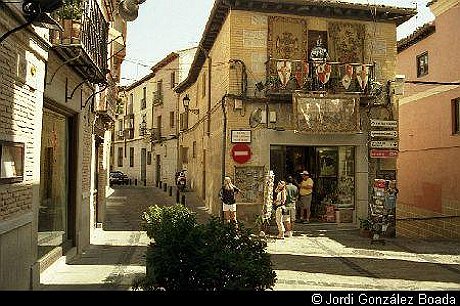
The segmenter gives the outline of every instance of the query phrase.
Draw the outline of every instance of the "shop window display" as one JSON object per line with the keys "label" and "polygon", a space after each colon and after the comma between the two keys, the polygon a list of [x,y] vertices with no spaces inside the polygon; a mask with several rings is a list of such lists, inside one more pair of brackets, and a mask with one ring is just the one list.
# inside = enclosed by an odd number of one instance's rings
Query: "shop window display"
{"label": "shop window display", "polygon": [[270,167],[274,172],[277,177],[286,177],[291,174],[298,181],[300,181],[300,172],[304,170],[309,171],[314,182],[312,206],[312,220],[322,222],[353,222],[353,217],[355,206],[355,146],[271,146],[271,163]]}
{"label": "shop window display", "polygon": [[352,222],[352,210],[354,209],[355,179],[354,177],[355,173],[354,168],[355,158],[354,147],[350,146],[343,146],[341,147],[331,147],[317,148],[317,152],[319,168],[319,173],[317,181],[316,195],[317,199],[316,204],[315,214],[318,219],[329,222],[338,221],[333,215],[335,210],[340,210],[342,214],[342,222],[344,217],[347,213],[346,222]]}

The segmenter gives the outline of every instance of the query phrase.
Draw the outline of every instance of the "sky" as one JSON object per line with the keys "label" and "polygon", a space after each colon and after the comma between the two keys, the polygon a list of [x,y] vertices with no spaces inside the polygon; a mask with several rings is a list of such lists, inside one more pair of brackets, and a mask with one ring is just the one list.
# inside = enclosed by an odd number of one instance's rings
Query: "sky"
{"label": "sky", "polygon": [[[150,73],[150,68],[172,52],[190,48],[198,45],[202,35],[212,7],[215,0],[146,0],[139,8],[139,14],[136,20],[128,22],[127,35],[126,57],[121,68],[121,85],[130,84]],[[427,22],[433,20],[434,16],[426,6],[427,0],[343,0],[347,2],[366,4],[386,5],[400,7],[417,8],[418,14],[397,28],[397,40],[402,39]]]}

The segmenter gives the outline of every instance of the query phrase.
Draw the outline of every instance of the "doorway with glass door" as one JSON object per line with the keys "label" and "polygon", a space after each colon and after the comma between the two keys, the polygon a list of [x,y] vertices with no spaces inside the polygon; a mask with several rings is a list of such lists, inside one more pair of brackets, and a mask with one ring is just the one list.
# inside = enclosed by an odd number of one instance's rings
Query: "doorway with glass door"
{"label": "doorway with glass door", "polygon": [[[300,172],[307,170],[314,182],[313,194],[311,210],[311,223],[320,222],[336,222],[336,211],[346,209],[353,210],[355,206],[355,146],[300,146],[272,145],[270,148],[270,169],[274,171],[275,177],[275,182],[282,180],[286,180],[288,176],[292,176],[298,184],[301,180]],[[297,219],[299,218],[299,209],[296,210],[298,214]]]}

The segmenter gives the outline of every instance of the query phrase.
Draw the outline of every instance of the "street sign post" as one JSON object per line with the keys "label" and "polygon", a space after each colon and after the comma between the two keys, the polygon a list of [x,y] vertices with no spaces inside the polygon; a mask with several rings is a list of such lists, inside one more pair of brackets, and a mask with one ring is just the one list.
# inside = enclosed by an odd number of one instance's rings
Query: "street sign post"
{"label": "street sign post", "polygon": [[240,164],[246,163],[251,157],[251,151],[250,146],[244,143],[238,143],[234,145],[233,146],[231,150],[231,154],[234,161]]}

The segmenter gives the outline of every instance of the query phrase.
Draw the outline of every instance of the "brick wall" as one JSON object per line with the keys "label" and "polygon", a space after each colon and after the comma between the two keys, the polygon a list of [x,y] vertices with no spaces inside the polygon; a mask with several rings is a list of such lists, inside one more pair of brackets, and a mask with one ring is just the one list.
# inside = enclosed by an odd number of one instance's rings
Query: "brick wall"
{"label": "brick wall", "polygon": [[398,202],[397,209],[397,235],[412,238],[460,239],[460,211],[458,208],[460,203],[457,202],[451,204],[451,209],[446,209],[445,213],[433,213],[433,211]]}

